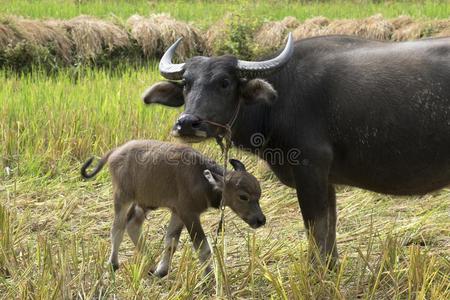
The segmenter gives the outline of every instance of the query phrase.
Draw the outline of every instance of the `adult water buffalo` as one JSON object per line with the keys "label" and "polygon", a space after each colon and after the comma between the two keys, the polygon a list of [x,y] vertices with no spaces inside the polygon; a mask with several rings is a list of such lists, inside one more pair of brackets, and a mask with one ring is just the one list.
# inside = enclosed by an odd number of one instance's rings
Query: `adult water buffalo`
{"label": "adult water buffalo", "polygon": [[[324,255],[330,255],[334,262],[338,257],[335,243],[336,209],[334,184],[344,184],[383,193],[402,195],[422,194],[444,187],[450,183],[450,38],[445,38],[396,43],[374,41],[348,36],[326,36],[299,40],[294,44],[290,35],[284,50],[273,59],[257,62],[241,61],[232,56],[209,57],[194,57],[182,64],[171,64],[178,41],[167,50],[160,63],[160,72],[168,81],[156,83],[142,95],[146,104],[155,103],[176,107],[185,104],[185,109],[174,126],[172,134],[190,140],[198,140],[223,135],[226,127],[231,127],[231,136],[233,143],[266,158],[268,153],[276,149],[288,158],[290,150],[295,149],[301,150],[301,159],[292,161],[288,159],[268,159],[268,163],[281,182],[296,189],[304,222]],[[254,136],[262,138],[255,142]]]}

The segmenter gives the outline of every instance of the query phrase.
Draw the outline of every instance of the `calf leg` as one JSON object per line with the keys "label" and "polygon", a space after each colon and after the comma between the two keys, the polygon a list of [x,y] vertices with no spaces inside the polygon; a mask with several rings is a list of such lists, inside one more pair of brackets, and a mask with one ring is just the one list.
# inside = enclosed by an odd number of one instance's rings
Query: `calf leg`
{"label": "calf leg", "polygon": [[135,246],[138,247],[138,244],[141,233],[142,227],[142,225],[145,219],[145,212],[143,208],[136,204],[133,204],[128,213],[127,220],[127,226],[126,226],[128,234],[130,237]]}
{"label": "calf leg", "polygon": [[206,237],[200,222],[198,214],[193,216],[184,216],[182,217],[184,224],[188,230],[195,249],[199,255],[199,259],[202,264],[207,264],[205,271],[205,275],[208,275],[212,269],[209,260],[211,256],[211,251]]}
{"label": "calf leg", "polygon": [[295,175],[298,198],[305,226],[309,234],[311,234],[314,241],[320,252],[322,259],[331,259],[330,266],[334,266],[337,262],[338,256],[336,245],[336,201],[334,187],[328,183],[328,172],[322,169],[313,166],[309,167],[303,166],[296,170]]}
{"label": "calf leg", "polygon": [[165,248],[161,259],[157,266],[157,267],[153,274],[159,277],[164,277],[168,272],[173,255],[177,247],[182,230],[184,225],[181,219],[173,211],[172,213],[165,238]]}
{"label": "calf leg", "polygon": [[114,270],[117,270],[119,266],[118,255],[118,251],[123,238],[123,235],[125,230],[127,218],[127,214],[129,205],[129,201],[118,192],[116,191],[114,194],[114,206],[115,214],[113,224],[111,231],[111,236],[112,248],[110,257],[109,261],[112,266]]}

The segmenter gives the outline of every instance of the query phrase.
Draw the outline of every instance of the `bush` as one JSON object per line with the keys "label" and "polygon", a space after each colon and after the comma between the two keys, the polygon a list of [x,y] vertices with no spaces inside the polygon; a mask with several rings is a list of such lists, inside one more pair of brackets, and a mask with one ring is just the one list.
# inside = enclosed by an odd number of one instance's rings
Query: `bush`
{"label": "bush", "polygon": [[15,46],[9,45],[2,51],[0,61],[5,68],[10,68],[17,71],[30,71],[34,66],[38,66],[43,68],[47,70],[58,69],[58,62],[55,56],[51,54],[51,49],[37,45],[25,40],[18,42]]}
{"label": "bush", "polygon": [[221,21],[213,25],[207,32],[207,46],[211,55],[216,55],[231,54],[243,59],[249,59],[254,58],[255,54],[256,46],[253,41],[253,37],[256,31],[261,25],[260,21],[259,21],[236,14],[229,14]]}

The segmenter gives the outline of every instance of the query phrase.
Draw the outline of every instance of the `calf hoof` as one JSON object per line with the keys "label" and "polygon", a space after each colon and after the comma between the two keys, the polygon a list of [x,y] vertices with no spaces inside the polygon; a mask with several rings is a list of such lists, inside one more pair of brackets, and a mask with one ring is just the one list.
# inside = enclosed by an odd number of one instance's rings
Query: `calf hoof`
{"label": "calf hoof", "polygon": [[213,270],[212,267],[208,265],[205,269],[203,275],[205,277],[207,277],[213,274]]}
{"label": "calf hoof", "polygon": [[118,270],[119,268],[119,264],[115,263],[110,263],[110,266],[114,272]]}

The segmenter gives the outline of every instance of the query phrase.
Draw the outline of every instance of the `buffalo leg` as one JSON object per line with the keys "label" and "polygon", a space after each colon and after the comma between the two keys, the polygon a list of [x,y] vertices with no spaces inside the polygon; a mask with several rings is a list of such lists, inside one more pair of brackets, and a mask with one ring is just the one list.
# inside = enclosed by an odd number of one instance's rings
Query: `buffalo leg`
{"label": "buffalo leg", "polygon": [[126,228],[127,232],[136,248],[137,246],[138,248],[139,239],[141,235],[142,227],[142,225],[145,219],[145,212],[143,208],[138,205],[134,204],[130,209],[128,213],[127,219],[128,219]]}
{"label": "buffalo leg", "polygon": [[337,262],[338,256],[336,245],[336,201],[334,187],[328,181],[328,172],[316,167],[312,166],[307,167],[303,166],[298,168],[295,173],[297,194],[306,230],[315,243],[313,246],[317,246],[320,252],[321,258],[326,260],[330,259],[330,266],[334,266]]}
{"label": "buffalo leg", "polygon": [[153,274],[159,277],[164,277],[168,272],[173,255],[177,247],[182,230],[184,225],[181,219],[176,214],[172,212],[171,218],[168,227],[167,232],[165,236],[165,248],[162,257],[155,270]]}
{"label": "buffalo leg", "polygon": [[113,224],[111,231],[111,240],[112,246],[111,253],[109,261],[113,268],[113,270],[117,270],[119,267],[118,253],[120,245],[123,239],[124,232],[126,227],[128,210],[129,206],[129,202],[121,196],[120,192],[116,191],[114,194],[114,208],[115,214]]}
{"label": "buffalo leg", "polygon": [[200,262],[203,264],[207,264],[205,271],[205,275],[209,274],[212,269],[209,260],[211,256],[211,250],[204,232],[200,222],[199,215],[193,216],[184,216],[183,221],[189,233],[195,249],[198,253]]}

